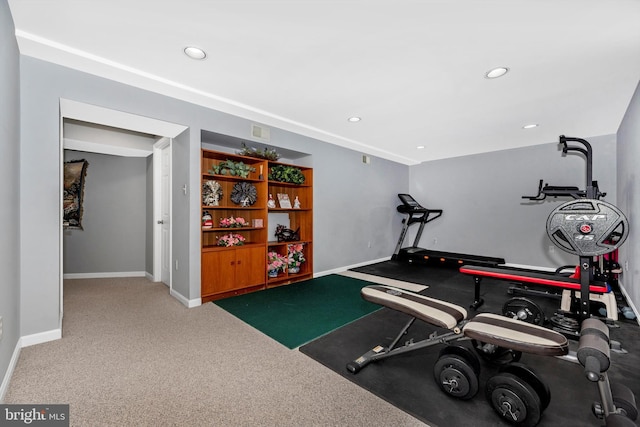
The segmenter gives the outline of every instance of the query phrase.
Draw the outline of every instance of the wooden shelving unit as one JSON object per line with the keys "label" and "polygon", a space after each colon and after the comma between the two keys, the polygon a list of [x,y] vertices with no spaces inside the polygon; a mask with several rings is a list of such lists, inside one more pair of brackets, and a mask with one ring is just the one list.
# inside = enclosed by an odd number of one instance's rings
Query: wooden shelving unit
{"label": "wooden shelving unit", "polygon": [[[222,190],[222,196],[215,207],[202,203],[202,215],[205,211],[212,217],[212,226],[208,228],[202,227],[201,238],[201,298],[203,303],[209,301],[308,279],[313,276],[313,178],[312,169],[293,165],[301,170],[305,177],[305,182],[301,185],[268,181],[269,168],[274,165],[286,165],[286,164],[210,150],[202,149],[201,163],[202,185],[209,181],[216,181]],[[267,278],[267,251],[274,250],[286,257],[288,245],[302,244],[305,260],[297,274],[284,270],[275,278]],[[299,232],[300,240],[289,242],[277,242],[275,236],[269,236],[268,230],[276,227],[269,227],[269,213],[288,214],[290,228]],[[213,167],[228,161],[241,162],[255,169],[245,177],[213,173]],[[241,183],[255,187],[256,200],[252,205],[244,206],[231,200],[231,196],[234,186]],[[301,209],[268,208],[267,201],[270,193],[277,199],[277,193],[288,194],[292,202],[297,195],[301,205]],[[244,244],[237,246],[218,246],[219,239],[230,233],[240,235],[245,239]],[[249,226],[234,228],[220,227],[220,219],[242,217]]]}
{"label": "wooden shelving unit", "polygon": [[[267,245],[269,251],[275,251],[283,255],[287,255],[289,245],[303,244],[303,251],[306,261],[302,264],[299,273],[292,273],[287,270],[279,274],[277,278],[268,278],[267,286],[272,287],[308,279],[313,277],[313,169],[304,167],[295,166],[301,170],[306,180],[301,185],[269,180],[268,185],[268,192],[276,201],[276,206],[279,206],[277,200],[277,193],[287,194],[292,204],[297,196],[301,207],[297,209],[279,208],[269,208],[269,213],[287,213],[289,218],[289,228],[299,233],[300,241],[278,242],[274,236],[270,236]],[[276,162],[269,162],[269,168],[275,165],[291,166],[287,164]]]}

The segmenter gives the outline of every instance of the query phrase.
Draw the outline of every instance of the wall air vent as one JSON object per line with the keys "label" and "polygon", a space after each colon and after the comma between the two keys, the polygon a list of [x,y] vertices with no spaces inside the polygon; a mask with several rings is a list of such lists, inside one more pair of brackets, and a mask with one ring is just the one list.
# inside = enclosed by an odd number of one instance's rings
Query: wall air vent
{"label": "wall air vent", "polygon": [[270,129],[266,127],[256,124],[251,123],[251,136],[262,141],[269,141],[270,139]]}

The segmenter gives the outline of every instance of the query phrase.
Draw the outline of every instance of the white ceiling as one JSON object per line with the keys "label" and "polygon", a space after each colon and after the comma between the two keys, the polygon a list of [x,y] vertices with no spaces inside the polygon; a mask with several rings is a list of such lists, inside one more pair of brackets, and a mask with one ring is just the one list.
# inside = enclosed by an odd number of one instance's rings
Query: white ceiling
{"label": "white ceiling", "polygon": [[[353,0],[210,1],[106,0],[9,0],[21,53],[234,114],[268,126],[278,127],[406,164],[556,141],[559,135],[586,137],[615,133],[640,78],[640,0],[387,0],[379,1]],[[209,56],[203,61],[191,60],[182,51],[189,44],[203,48]],[[484,79],[485,72],[499,65],[511,68],[502,79]],[[357,124],[346,121],[350,116],[363,117]],[[536,129],[524,130],[522,125],[539,123]]]}

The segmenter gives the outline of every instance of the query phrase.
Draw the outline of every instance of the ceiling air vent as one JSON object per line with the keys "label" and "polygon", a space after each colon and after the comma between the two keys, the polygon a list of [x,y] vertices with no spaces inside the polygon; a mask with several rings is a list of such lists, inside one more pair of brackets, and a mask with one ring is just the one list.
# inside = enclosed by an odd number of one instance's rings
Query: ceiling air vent
{"label": "ceiling air vent", "polygon": [[264,141],[269,141],[270,139],[270,129],[256,124],[251,124],[251,136],[254,138]]}

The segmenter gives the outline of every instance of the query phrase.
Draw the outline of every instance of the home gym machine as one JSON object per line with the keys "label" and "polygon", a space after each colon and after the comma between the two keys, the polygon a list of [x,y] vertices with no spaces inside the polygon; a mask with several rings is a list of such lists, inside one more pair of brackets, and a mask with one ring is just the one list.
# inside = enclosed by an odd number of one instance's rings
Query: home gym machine
{"label": "home gym machine", "polygon": [[[494,266],[505,263],[505,259],[480,256],[429,250],[418,247],[425,225],[443,215],[442,209],[428,209],[422,206],[409,194],[397,194],[403,204],[397,206],[397,211],[407,216],[402,220],[403,227],[400,236],[393,254],[391,258],[393,260],[405,261],[410,263],[417,262],[440,266],[453,267],[458,267],[461,265],[477,265]],[[414,224],[420,224],[412,246],[402,248],[409,227]]]}
{"label": "home gym machine", "polygon": [[[574,199],[555,208],[547,219],[547,233],[551,241],[561,249],[579,257],[579,263],[571,277],[539,271],[502,267],[473,267],[463,266],[459,271],[474,277],[475,285],[475,300],[472,306],[476,308],[483,303],[480,297],[480,282],[483,277],[520,283],[556,287],[562,289],[562,310],[551,319],[555,329],[564,333],[579,335],[580,322],[591,317],[590,301],[594,300],[605,304],[609,318],[617,321],[617,307],[615,297],[607,283],[595,280],[594,273],[596,268],[594,257],[610,253],[618,248],[628,237],[628,221],[622,212],[615,206],[599,199],[605,194],[599,191],[597,182],[592,180],[592,149],[590,144],[583,139],[560,136],[560,143],[564,154],[574,151],[584,154],[587,163],[586,172],[587,185],[585,191],[574,187],[542,186],[542,180],[537,196],[523,196],[530,200],[542,200],[548,196],[568,196]],[[515,298],[506,303],[503,312],[526,321],[539,324],[545,319],[538,306],[527,298]],[[570,312],[573,300],[578,302],[577,316]],[[571,146],[567,142],[576,142],[585,147]],[[509,307],[511,301],[513,306]]]}

